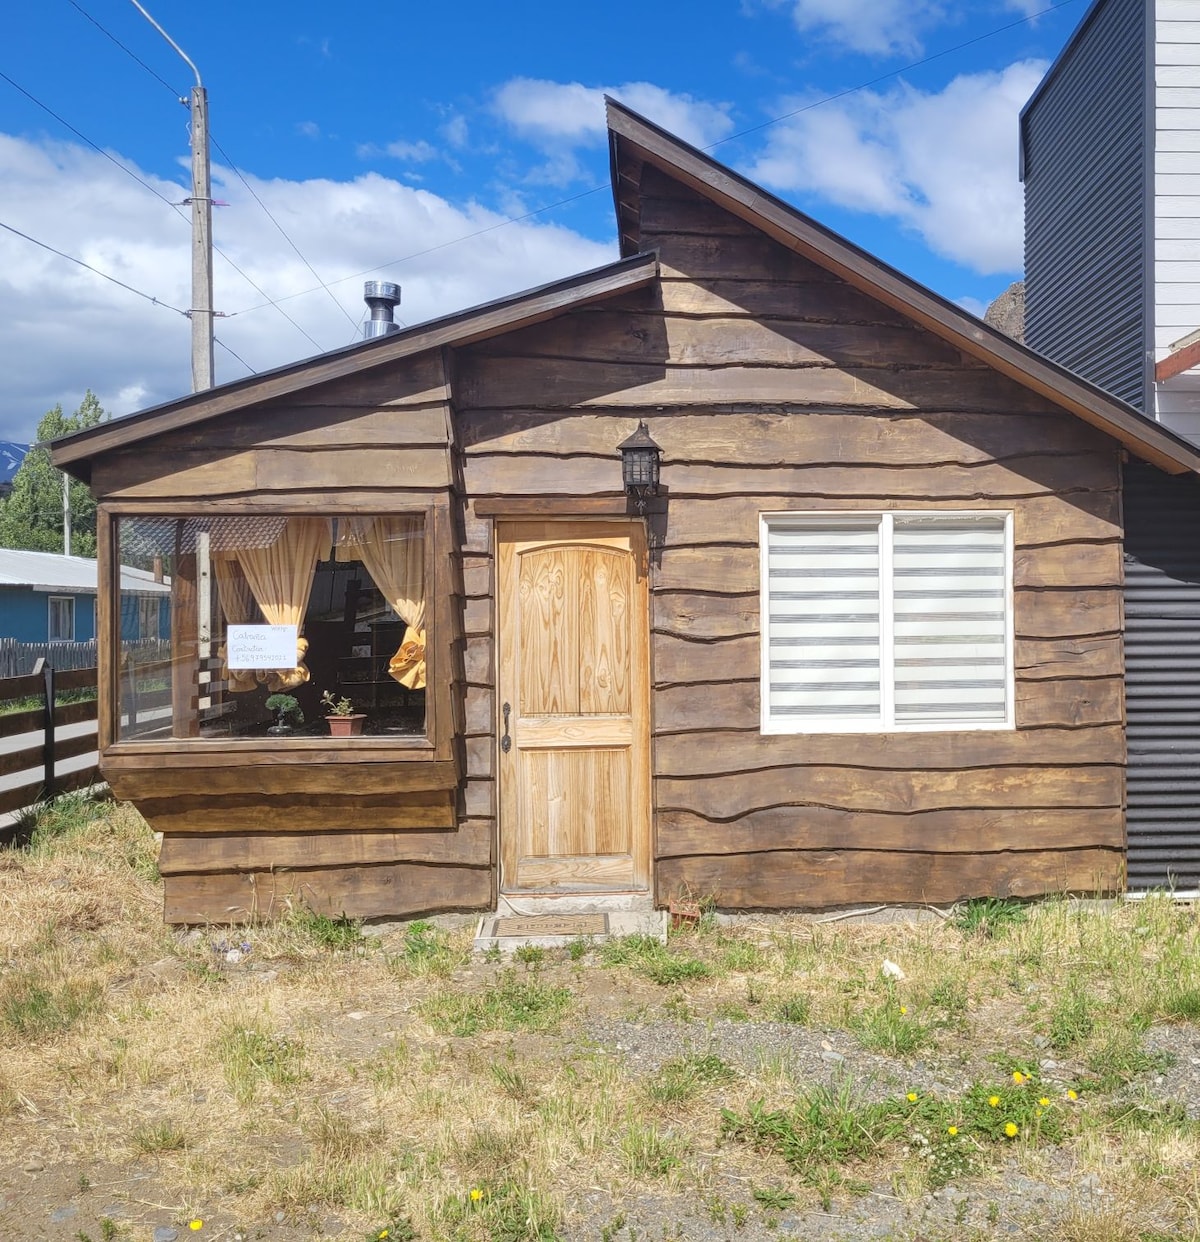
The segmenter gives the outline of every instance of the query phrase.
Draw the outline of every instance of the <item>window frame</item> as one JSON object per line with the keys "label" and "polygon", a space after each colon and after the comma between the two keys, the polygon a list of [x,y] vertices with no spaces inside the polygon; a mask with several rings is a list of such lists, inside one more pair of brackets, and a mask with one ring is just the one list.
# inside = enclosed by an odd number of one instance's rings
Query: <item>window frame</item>
{"label": "window frame", "polygon": [[[767,735],[860,734],[1008,731],[1015,729],[1015,671],[1014,526],[1012,510],[953,508],[923,509],[880,509],[764,511],[759,514],[760,637],[760,734]],[[1004,720],[900,721],[895,720],[894,607],[895,578],[893,571],[895,521],[899,519],[995,520],[1003,522],[1004,570],[1005,714]],[[770,624],[769,536],[772,527],[801,526],[811,522],[832,520],[877,522],[879,555],[880,621],[880,709],[876,718],[833,716],[786,719],[772,714],[770,702]]]}
{"label": "window frame", "polygon": [[[120,738],[117,731],[120,708],[119,626],[120,610],[120,521],[132,518],[183,518],[203,516],[205,500],[158,500],[147,503],[103,501],[98,505],[98,548],[100,552],[100,588],[107,604],[98,656],[101,691],[101,754],[128,764],[131,771],[151,756],[171,756],[176,767],[249,767],[255,753],[266,750],[295,752],[295,762],[307,762],[306,752],[318,763],[320,754],[338,751],[340,761],[373,763],[386,751],[388,760],[426,765],[434,775],[418,781],[414,789],[453,788],[458,779],[453,747],[453,714],[450,698],[450,582],[443,563],[453,543],[449,500],[427,495],[378,499],[368,510],[372,516],[420,516],[424,519],[428,624],[441,637],[427,646],[426,730],[423,735],[387,737],[298,737],[228,740],[216,738]],[[306,504],[240,502],[220,505],[221,517],[353,517],[365,511],[360,507],[348,508],[343,498],[314,493]]]}
{"label": "window frame", "polygon": [[[74,597],[69,595],[49,595],[47,603],[47,642],[74,642],[76,631],[76,602]],[[69,621],[69,636],[64,637],[54,633],[54,623],[55,605],[65,605]]]}

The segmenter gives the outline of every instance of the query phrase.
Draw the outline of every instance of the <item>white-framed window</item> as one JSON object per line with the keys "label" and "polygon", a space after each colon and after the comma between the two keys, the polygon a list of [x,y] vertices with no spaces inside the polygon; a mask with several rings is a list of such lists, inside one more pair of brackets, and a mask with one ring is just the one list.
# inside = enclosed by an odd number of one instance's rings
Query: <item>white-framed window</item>
{"label": "white-framed window", "polygon": [[75,599],[69,596],[49,596],[48,601],[48,641],[74,641],[75,633]]}
{"label": "white-framed window", "polygon": [[986,511],[894,512],[769,513],[761,515],[762,732],[773,733],[911,731],[1012,728],[1013,722],[1012,514]]}
{"label": "white-framed window", "polygon": [[137,600],[138,612],[138,638],[160,638],[160,614],[161,608],[160,599],[156,596],[139,596]]}

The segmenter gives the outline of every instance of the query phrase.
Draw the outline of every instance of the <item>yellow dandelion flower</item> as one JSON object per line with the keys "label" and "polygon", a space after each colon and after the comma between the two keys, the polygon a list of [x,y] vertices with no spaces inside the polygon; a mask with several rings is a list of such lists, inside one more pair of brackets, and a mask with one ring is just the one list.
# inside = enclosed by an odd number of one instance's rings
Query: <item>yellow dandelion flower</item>
{"label": "yellow dandelion flower", "polygon": [[909,1092],[906,1097],[909,1102],[915,1102],[919,1099],[917,1093],[913,1092]]}
{"label": "yellow dandelion flower", "polygon": [[995,1108],[999,1106],[1000,1102],[1000,1097],[997,1095],[993,1095],[988,1098],[988,1103],[990,1107]]}
{"label": "yellow dandelion flower", "polygon": [[188,1227],[191,1231],[200,1231],[203,1227],[203,1221],[200,1219],[194,1219],[189,1222]]}
{"label": "yellow dandelion flower", "polygon": [[389,1229],[383,1229],[377,1236],[377,1242],[383,1242],[390,1237]]}
{"label": "yellow dandelion flower", "polygon": [[1049,1107],[1051,1103],[1050,1099],[1044,1096],[1039,1098],[1038,1103],[1040,1107],[1045,1108]]}
{"label": "yellow dandelion flower", "polygon": [[1010,1122],[1005,1125],[1005,1133],[1007,1137],[1012,1138],[1017,1136],[1019,1132],[1019,1128],[1014,1122]]}
{"label": "yellow dandelion flower", "polygon": [[1025,1081],[1025,1077],[1021,1071],[1015,1070],[1012,1074],[1012,1078],[1015,1084],[1019,1085]]}
{"label": "yellow dandelion flower", "polygon": [[958,1132],[959,1132],[957,1127],[953,1125],[949,1125],[947,1129],[948,1135],[952,1137],[957,1136]]}
{"label": "yellow dandelion flower", "polygon": [[902,1016],[907,1014],[908,1011],[906,1006],[902,1005],[899,1007],[899,1011]]}
{"label": "yellow dandelion flower", "polygon": [[470,1192],[470,1198],[472,1202],[479,1202],[483,1196],[482,1190],[477,1188],[472,1188]]}
{"label": "yellow dandelion flower", "polygon": [[1068,1089],[1066,1093],[1068,1099],[1072,1101],[1076,1101],[1078,1099],[1078,1095],[1076,1091],[1072,1089]]}

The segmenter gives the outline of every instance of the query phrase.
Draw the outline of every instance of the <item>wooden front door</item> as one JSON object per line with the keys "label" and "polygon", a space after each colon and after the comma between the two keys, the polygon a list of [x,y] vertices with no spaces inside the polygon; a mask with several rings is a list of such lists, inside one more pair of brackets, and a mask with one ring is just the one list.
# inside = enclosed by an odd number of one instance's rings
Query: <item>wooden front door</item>
{"label": "wooden front door", "polygon": [[647,889],[650,869],[650,752],[647,564],[644,528],[640,522],[616,521],[520,521],[498,525],[498,707],[501,886],[507,892],[589,891]]}

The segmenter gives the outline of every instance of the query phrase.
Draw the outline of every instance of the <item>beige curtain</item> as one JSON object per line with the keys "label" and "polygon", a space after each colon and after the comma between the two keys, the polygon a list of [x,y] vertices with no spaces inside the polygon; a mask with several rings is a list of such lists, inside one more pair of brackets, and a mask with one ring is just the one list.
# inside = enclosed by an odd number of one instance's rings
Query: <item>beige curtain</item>
{"label": "beige curtain", "polygon": [[[218,599],[227,624],[248,624],[255,620],[257,611],[253,595],[234,553],[213,551],[212,556],[212,567],[218,590]],[[222,663],[221,675],[231,692],[243,693],[255,689],[258,682],[254,669],[228,669],[226,644],[222,644],[217,651]]]}
{"label": "beige curtain", "polygon": [[422,518],[409,516],[380,516],[372,518],[339,519],[338,560],[358,559],[362,562],[373,580],[407,628],[403,643],[389,661],[389,675],[411,690],[426,687],[426,604],[424,524]]}
{"label": "beige curtain", "polygon": [[[328,522],[322,519],[290,518],[275,542],[259,547],[240,547],[237,552],[237,558],[254,599],[269,624],[302,626],[318,561],[329,555],[330,539]],[[311,673],[303,663],[308,641],[299,637],[295,668],[262,670],[261,678],[272,692],[290,690],[308,681]]]}

